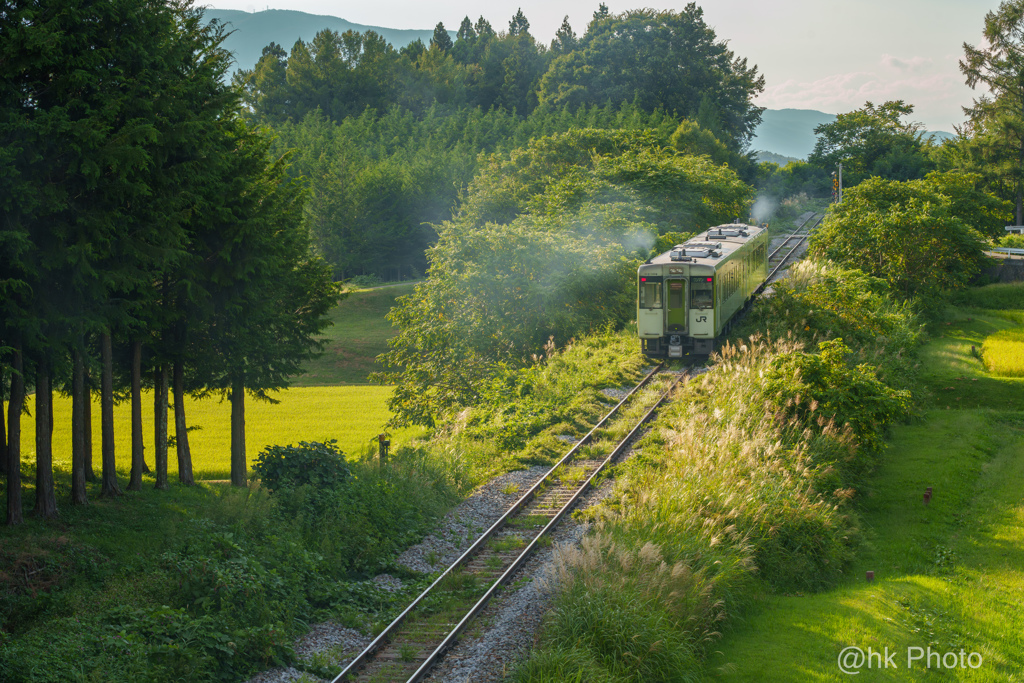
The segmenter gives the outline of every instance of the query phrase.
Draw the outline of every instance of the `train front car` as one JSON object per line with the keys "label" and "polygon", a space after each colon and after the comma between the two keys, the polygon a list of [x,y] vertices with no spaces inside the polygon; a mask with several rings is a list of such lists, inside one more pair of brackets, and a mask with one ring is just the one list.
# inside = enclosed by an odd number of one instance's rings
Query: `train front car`
{"label": "train front car", "polygon": [[650,357],[680,358],[686,355],[705,355],[713,352],[717,338],[729,329],[767,275],[767,232],[765,228],[740,224],[716,226],[649,260],[638,268],[638,297],[637,324],[643,352]]}

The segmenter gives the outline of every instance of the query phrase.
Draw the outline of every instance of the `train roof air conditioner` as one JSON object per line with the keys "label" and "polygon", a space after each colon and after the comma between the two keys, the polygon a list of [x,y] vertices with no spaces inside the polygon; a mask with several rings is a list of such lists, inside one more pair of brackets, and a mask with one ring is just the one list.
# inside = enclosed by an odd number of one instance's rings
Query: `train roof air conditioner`
{"label": "train roof air conditioner", "polygon": [[718,250],[719,244],[700,242],[696,242],[675,246],[670,255],[671,260],[682,260],[686,257],[697,258],[718,258],[721,254]]}
{"label": "train roof air conditioner", "polygon": [[709,229],[707,232],[707,239],[725,239],[729,237],[748,237],[749,235],[747,231],[740,227],[736,226],[732,226],[728,227],[721,227]]}

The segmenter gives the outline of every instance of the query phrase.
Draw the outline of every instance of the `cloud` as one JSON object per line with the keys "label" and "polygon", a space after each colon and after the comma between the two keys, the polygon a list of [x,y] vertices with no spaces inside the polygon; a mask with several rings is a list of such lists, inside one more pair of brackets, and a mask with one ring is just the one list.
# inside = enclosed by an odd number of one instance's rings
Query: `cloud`
{"label": "cloud", "polygon": [[900,71],[905,71],[918,72],[929,69],[933,64],[933,59],[917,56],[907,59],[903,59],[887,54],[883,54],[881,60],[881,64],[892,69]]}
{"label": "cloud", "polygon": [[[861,108],[867,100],[877,104],[891,100],[902,100],[915,106],[916,112],[927,111],[932,113],[924,123],[932,129],[948,129],[952,124],[964,120],[960,106],[970,103],[973,93],[967,88],[958,72],[948,67],[940,68],[923,58],[899,59],[883,54],[878,70],[853,71],[831,75],[815,80],[788,79],[778,83],[769,83],[757,100],[757,105],[775,109],[787,108],[810,109],[833,113],[846,112]],[[912,119],[919,120],[915,114]]]}

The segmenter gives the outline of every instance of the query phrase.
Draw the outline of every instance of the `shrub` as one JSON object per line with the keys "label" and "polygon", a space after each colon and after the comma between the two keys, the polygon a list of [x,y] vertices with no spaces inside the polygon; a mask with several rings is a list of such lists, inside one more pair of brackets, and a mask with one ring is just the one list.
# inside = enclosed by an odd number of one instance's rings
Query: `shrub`
{"label": "shrub", "polygon": [[974,175],[932,173],[924,179],[901,182],[872,178],[846,191],[843,203],[831,205],[821,227],[810,238],[810,251],[817,257],[828,259],[848,268],[856,268],[886,280],[895,292],[904,298],[920,297],[927,304],[934,304],[942,290],[963,288],[984,268],[983,238],[976,228],[988,220],[980,218],[996,210],[1000,202],[989,194],[973,189]]}
{"label": "shrub", "polygon": [[916,381],[914,358],[924,328],[911,303],[895,301],[886,282],[855,269],[845,269],[831,263],[819,263],[805,260],[794,265],[786,279],[775,284],[772,295],[758,299],[742,329],[748,335],[756,330],[774,339],[790,339],[807,345],[842,337],[853,350],[852,356],[855,361],[877,366],[879,377],[887,383],[902,389],[913,388]]}
{"label": "shrub", "polygon": [[336,490],[350,478],[350,471],[344,460],[344,453],[337,449],[335,440],[331,439],[322,443],[312,442],[300,442],[298,446],[269,446],[258,454],[252,466],[253,471],[260,479],[263,486],[273,493],[283,488],[295,488],[306,485]]}
{"label": "shrub", "polygon": [[999,246],[1010,248],[1024,248],[1024,235],[1018,234],[1008,234],[999,239]]}
{"label": "shrub", "polygon": [[849,426],[860,445],[874,451],[882,449],[882,432],[886,426],[910,415],[910,392],[891,389],[876,378],[873,369],[865,364],[848,367],[845,360],[850,351],[841,338],[818,343],[819,354],[812,354],[796,351],[780,355],[773,359],[764,374],[762,389],[764,400],[784,418],[793,417],[803,426],[817,432],[828,423]]}

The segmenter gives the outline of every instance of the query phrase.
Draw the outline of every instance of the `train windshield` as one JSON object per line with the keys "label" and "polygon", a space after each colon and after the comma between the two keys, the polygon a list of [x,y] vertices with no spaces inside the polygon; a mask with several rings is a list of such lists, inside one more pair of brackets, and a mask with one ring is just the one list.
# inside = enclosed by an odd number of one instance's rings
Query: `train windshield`
{"label": "train windshield", "polygon": [[639,305],[641,308],[654,309],[658,309],[662,308],[662,287],[660,281],[641,281],[640,286]]}
{"label": "train windshield", "polygon": [[690,282],[691,294],[690,308],[703,309],[713,308],[713,278],[705,276],[691,278]]}

